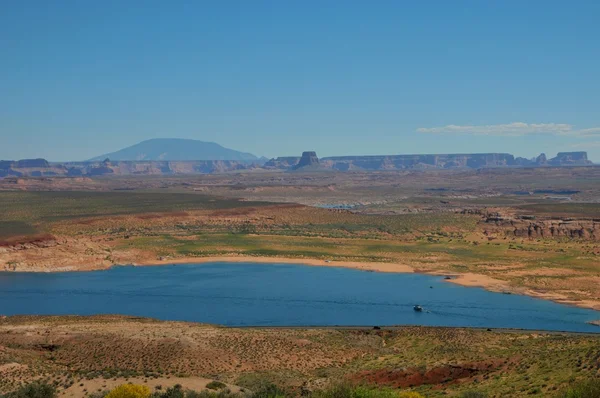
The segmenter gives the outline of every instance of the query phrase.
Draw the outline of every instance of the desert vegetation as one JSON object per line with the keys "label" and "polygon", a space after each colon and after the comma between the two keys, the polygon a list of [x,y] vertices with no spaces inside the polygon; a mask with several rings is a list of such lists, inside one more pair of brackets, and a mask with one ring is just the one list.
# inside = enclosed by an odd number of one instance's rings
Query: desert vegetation
{"label": "desert vegetation", "polygon": [[[109,391],[102,391],[89,394],[89,398],[291,398],[299,396],[314,398],[427,398],[418,392],[387,389],[380,389],[345,383],[338,383],[323,389],[304,393],[300,395],[283,390],[274,385],[270,384],[255,392],[245,391],[234,393],[229,390],[213,391],[206,390],[198,391],[187,389],[178,384],[163,391],[160,386],[156,387],[154,392],[148,387],[144,385],[126,384],[121,385]],[[600,393],[600,380],[592,379],[575,383],[562,392],[551,396],[557,398],[597,398]],[[11,393],[5,395],[6,398],[58,398],[57,390],[51,385],[37,382],[26,385]],[[487,398],[488,394],[476,391],[468,391],[456,396],[462,398]]]}
{"label": "desert vegetation", "polygon": [[[407,270],[453,276],[452,281],[504,292],[522,293],[587,307],[600,308],[597,227],[599,176],[596,168],[561,169],[406,172],[288,174],[272,173],[149,178],[41,179],[0,180],[0,267],[7,271],[67,271],[105,268],[121,264],[165,264],[210,258],[311,261],[318,265],[343,265],[369,270]],[[153,394],[190,394],[227,398],[262,391],[266,385],[277,386],[268,397],[309,394],[320,397],[396,397],[402,392],[430,397],[453,396],[519,397],[524,396],[577,397],[593,389],[600,367],[598,336],[534,332],[492,332],[452,328],[338,329],[235,329],[122,317],[11,317],[0,320],[0,394],[16,394],[36,386],[50,385],[60,397],[102,396],[122,384],[146,385]]]}
{"label": "desert vegetation", "polygon": [[290,395],[314,394],[335,385],[346,384],[372,390],[418,393],[425,397],[457,396],[478,393],[493,397],[557,396],[578,393],[579,383],[600,376],[600,346],[596,335],[416,327],[372,329],[229,329],[189,323],[163,322],[139,318],[98,316],[94,317],[10,317],[0,321],[0,393],[9,393],[28,383],[39,381],[53,386],[60,396],[85,396],[111,390],[120,385],[129,383],[145,385],[154,393],[164,393],[179,383],[183,390],[208,391],[202,394],[247,393],[260,391],[272,385]]}

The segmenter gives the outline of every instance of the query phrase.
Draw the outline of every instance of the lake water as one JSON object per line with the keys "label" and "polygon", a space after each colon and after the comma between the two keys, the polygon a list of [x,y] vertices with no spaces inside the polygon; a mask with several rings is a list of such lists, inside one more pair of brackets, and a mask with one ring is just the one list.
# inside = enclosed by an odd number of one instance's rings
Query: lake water
{"label": "lake water", "polygon": [[[600,332],[600,328],[584,323],[600,318],[600,312],[562,305],[547,301],[522,296],[493,293],[477,288],[467,288],[445,282],[442,277],[414,274],[398,274],[367,272],[343,268],[317,267],[294,265],[209,263],[211,264],[144,267],[116,267],[105,271],[60,273],[0,273],[0,315],[29,314],[121,314],[150,317],[166,320],[180,320],[236,326],[272,326],[401,325],[409,324],[447,326],[499,327],[588,332]],[[426,311],[419,313],[412,310],[415,304],[421,304]]]}

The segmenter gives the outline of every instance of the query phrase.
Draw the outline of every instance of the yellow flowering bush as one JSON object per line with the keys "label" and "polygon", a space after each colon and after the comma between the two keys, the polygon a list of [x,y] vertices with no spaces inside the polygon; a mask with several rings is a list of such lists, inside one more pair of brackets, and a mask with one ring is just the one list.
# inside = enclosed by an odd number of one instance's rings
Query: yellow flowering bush
{"label": "yellow flowering bush", "polygon": [[416,392],[403,392],[399,393],[399,398],[424,398],[422,395]]}
{"label": "yellow flowering bush", "polygon": [[151,390],[147,386],[130,384],[125,384],[117,387],[108,393],[107,398],[148,398],[151,394]]}

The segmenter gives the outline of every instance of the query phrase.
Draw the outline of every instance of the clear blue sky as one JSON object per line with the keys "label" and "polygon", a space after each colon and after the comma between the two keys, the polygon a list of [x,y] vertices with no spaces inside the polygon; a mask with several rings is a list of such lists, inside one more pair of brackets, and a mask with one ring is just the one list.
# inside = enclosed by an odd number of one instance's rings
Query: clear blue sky
{"label": "clear blue sky", "polygon": [[43,157],[56,161],[85,159],[151,138],[174,137],[214,141],[228,147],[266,156],[296,155],[305,150],[316,150],[319,155],[479,152],[507,152],[529,157],[543,151],[552,156],[558,151],[587,150],[593,160],[600,161],[600,1],[507,0],[371,1],[261,1],[47,0],[1,0],[0,5],[0,159]]}

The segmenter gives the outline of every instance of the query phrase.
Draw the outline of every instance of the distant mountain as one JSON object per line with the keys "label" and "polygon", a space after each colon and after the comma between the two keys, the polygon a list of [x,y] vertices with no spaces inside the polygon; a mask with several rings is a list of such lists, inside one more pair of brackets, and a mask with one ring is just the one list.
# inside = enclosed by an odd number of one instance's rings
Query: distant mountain
{"label": "distant mountain", "polygon": [[258,159],[255,155],[241,152],[223,147],[217,143],[186,139],[151,139],[139,143],[130,147],[111,153],[105,154],[91,159],[88,161],[102,161],[107,158],[113,161],[171,161],[216,160],[257,161]]}
{"label": "distant mountain", "polygon": [[[523,158],[504,153],[454,154],[433,154],[365,156],[345,156],[318,158],[315,152],[304,152],[301,156],[279,157],[266,161],[262,158],[258,159],[252,155],[230,150],[215,144],[189,140],[151,140],[112,154],[103,155],[91,161],[81,162],[51,163],[43,159],[28,159],[16,161],[0,161],[0,178],[11,177],[46,177],[57,176],[88,177],[118,175],[167,175],[204,174],[230,172],[248,172],[258,170],[311,172],[332,171],[380,171],[403,170],[456,169],[512,168],[523,167],[578,167],[587,166],[598,167],[588,160],[586,152],[561,152],[555,157],[549,159],[543,154],[531,159]],[[216,159],[216,155],[230,158],[236,156],[240,160]],[[169,160],[179,155],[182,160]],[[113,160],[116,159],[132,159],[136,158],[145,160]],[[196,160],[188,160],[192,157],[205,158]],[[206,152],[207,147],[217,149]]]}

